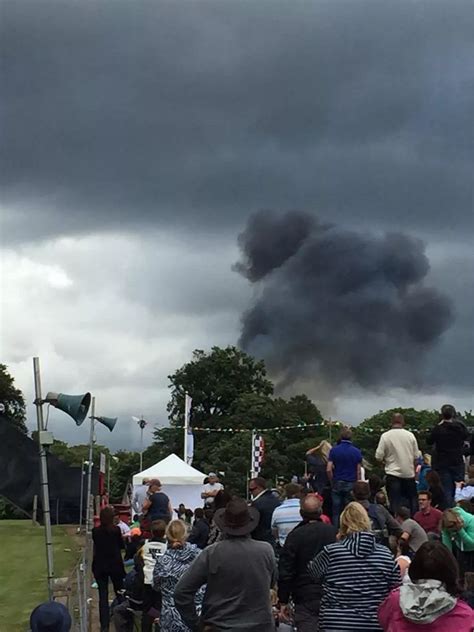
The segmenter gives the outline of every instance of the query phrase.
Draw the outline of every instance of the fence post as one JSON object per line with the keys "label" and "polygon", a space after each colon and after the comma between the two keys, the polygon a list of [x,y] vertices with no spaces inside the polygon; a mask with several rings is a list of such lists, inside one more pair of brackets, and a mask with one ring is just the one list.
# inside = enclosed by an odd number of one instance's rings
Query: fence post
{"label": "fence post", "polygon": [[33,526],[36,526],[37,522],[37,509],[38,501],[38,497],[35,493],[33,500],[33,505],[32,522]]}

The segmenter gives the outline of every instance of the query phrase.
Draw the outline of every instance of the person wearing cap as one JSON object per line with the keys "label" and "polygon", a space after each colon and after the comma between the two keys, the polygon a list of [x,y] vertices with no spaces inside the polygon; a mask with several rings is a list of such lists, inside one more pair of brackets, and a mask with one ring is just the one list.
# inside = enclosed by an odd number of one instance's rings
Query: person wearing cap
{"label": "person wearing cap", "polygon": [[204,486],[204,490],[201,495],[201,498],[204,499],[204,503],[206,508],[212,508],[214,503],[214,499],[218,492],[224,489],[224,486],[220,483],[216,473],[210,472],[207,477],[208,481]]}
{"label": "person wearing cap", "polygon": [[67,609],[62,603],[51,601],[39,605],[32,611],[30,618],[30,624],[31,632],[70,632],[72,623],[71,617]]}
{"label": "person wearing cap", "polygon": [[[244,499],[234,498],[222,509],[217,510],[213,519],[226,537],[205,549],[181,578],[176,586],[174,596],[175,605],[185,623],[192,632],[197,632],[207,625],[210,629],[255,632],[274,632],[274,623],[270,595],[270,591],[276,581],[276,563],[273,548],[269,543],[254,540],[249,536],[259,523],[259,515],[256,509],[248,506]],[[205,583],[207,585],[200,618],[197,613],[194,600],[196,594]]]}
{"label": "person wearing cap", "polygon": [[157,479],[150,480],[148,497],[143,506],[143,510],[147,512],[147,516],[152,522],[158,520],[164,520],[167,524],[172,519],[173,511],[169,497],[163,492],[161,482]]}

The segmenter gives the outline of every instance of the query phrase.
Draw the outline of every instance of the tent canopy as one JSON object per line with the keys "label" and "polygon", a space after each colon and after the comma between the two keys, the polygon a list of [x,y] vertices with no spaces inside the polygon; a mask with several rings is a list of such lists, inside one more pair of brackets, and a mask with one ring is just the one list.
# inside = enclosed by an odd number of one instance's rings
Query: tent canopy
{"label": "tent canopy", "polygon": [[133,485],[141,485],[144,478],[158,478],[163,485],[198,485],[202,486],[205,475],[186,463],[175,454],[171,454],[166,458],[143,471],[133,476]]}

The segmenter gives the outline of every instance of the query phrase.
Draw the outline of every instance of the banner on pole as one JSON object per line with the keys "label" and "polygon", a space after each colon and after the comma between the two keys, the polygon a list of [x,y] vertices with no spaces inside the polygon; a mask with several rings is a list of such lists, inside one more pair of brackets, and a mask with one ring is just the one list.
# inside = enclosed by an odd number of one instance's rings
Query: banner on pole
{"label": "banner on pole", "polygon": [[257,476],[259,475],[261,470],[264,458],[265,452],[265,447],[264,440],[262,435],[257,434],[253,436],[253,453],[252,472]]}
{"label": "banner on pole", "polygon": [[100,456],[100,463],[99,472],[105,474],[106,472],[106,455],[103,453],[101,453]]}

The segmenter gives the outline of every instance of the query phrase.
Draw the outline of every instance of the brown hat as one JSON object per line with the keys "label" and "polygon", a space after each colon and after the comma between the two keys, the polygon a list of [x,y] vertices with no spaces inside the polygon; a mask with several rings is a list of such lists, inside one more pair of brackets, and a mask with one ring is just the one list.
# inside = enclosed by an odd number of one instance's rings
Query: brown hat
{"label": "brown hat", "polygon": [[225,508],[217,510],[213,518],[214,522],[223,533],[234,536],[242,536],[250,534],[257,526],[259,521],[260,516],[258,510],[253,507],[249,507],[245,500],[237,498],[230,501]]}

